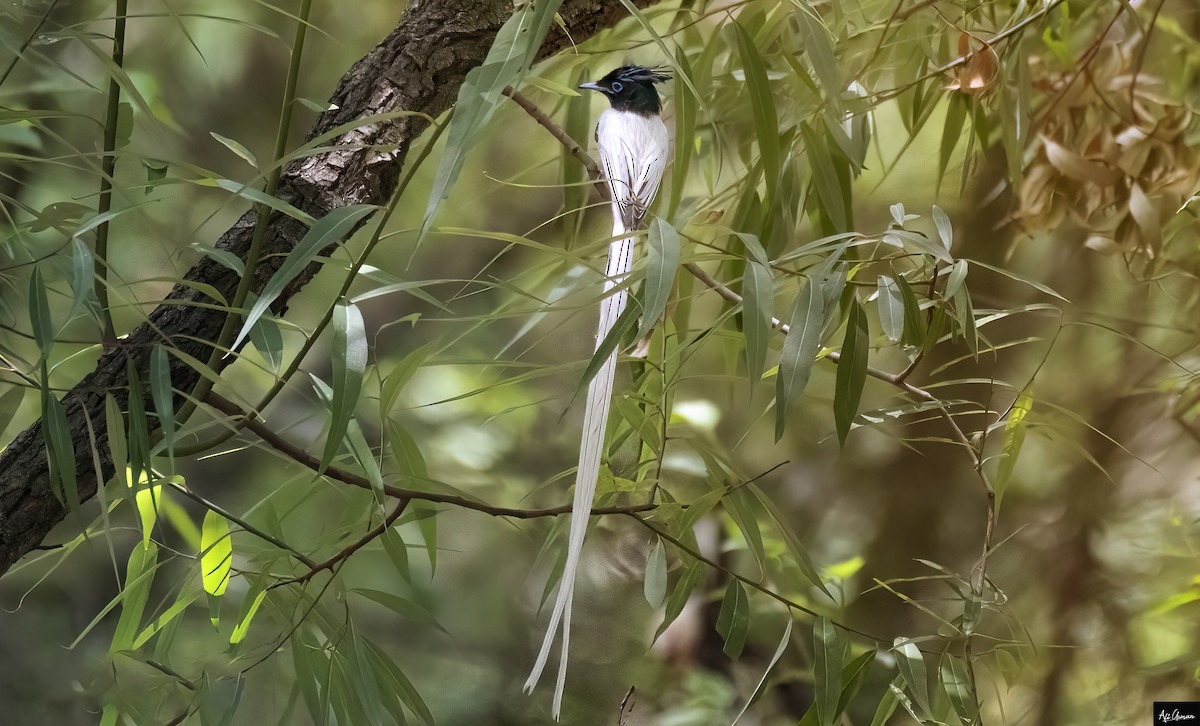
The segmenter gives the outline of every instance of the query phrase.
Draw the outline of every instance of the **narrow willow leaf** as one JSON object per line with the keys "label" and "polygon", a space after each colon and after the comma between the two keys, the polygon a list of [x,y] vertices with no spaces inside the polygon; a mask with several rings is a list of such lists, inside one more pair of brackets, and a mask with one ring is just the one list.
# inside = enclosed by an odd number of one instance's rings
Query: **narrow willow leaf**
{"label": "narrow willow leaf", "polygon": [[815,623],[813,632],[814,646],[814,663],[813,667],[815,700],[819,723],[823,726],[831,726],[837,722],[837,706],[841,694],[843,669],[848,648],[848,639],[845,633],[825,617],[819,617]]}
{"label": "narrow willow leaf", "polygon": [[[436,511],[431,508],[418,505],[414,508],[415,513],[421,515],[416,520],[424,542],[430,567],[431,578],[436,572],[438,544],[438,520],[436,516]],[[421,454],[418,448],[417,455]]]}
{"label": "narrow willow leaf", "polygon": [[998,507],[1011,479],[1012,472],[1019,457],[1027,429],[1026,419],[1032,408],[1033,400],[1031,391],[1027,389],[1020,393],[1009,412],[1005,427],[1004,443],[994,486],[996,497],[996,506]]}
{"label": "narrow willow leaf", "polygon": [[426,344],[410,353],[400,360],[383,379],[380,389],[380,417],[386,419],[395,406],[400,394],[404,388],[433,352],[433,344]]}
{"label": "narrow willow leaf", "polygon": [[635,331],[638,315],[636,306],[629,305],[622,313],[611,330],[599,344],[589,361],[579,382],[573,394],[573,398],[585,389],[611,355],[616,351],[622,340],[629,336]]}
{"label": "narrow willow leaf", "polygon": [[797,6],[803,40],[802,46],[811,63],[818,82],[827,99],[832,103],[837,104],[844,88],[834,51],[834,47],[828,32],[821,22],[818,15],[807,0],[793,0]]}
{"label": "narrow willow leaf", "polygon": [[[682,198],[692,158],[696,148],[696,136],[697,102],[696,97],[689,93],[678,93],[673,96],[673,107],[675,119],[673,166],[667,214],[668,219],[674,219]],[[676,52],[675,59],[682,77],[689,78],[693,77],[693,72],[687,57],[686,51],[681,45]],[[566,160],[576,167],[580,167],[576,159]]]}
{"label": "narrow willow leaf", "polygon": [[821,335],[826,319],[824,294],[816,280],[806,279],[801,288],[789,324],[789,332],[783,343],[777,378],[775,440],[779,441],[785,429],[787,419],[793,406],[807,385],[820,345]]}
{"label": "narrow willow leaf", "polygon": [[653,329],[665,310],[680,262],[681,253],[679,236],[675,228],[659,217],[655,217],[650,225],[646,258],[645,300],[642,312],[641,324],[635,337],[641,339]]}
{"label": "narrow willow leaf", "polygon": [[735,726],[750,708],[759,698],[764,691],[764,687],[770,674],[781,658],[790,641],[792,626],[792,620],[788,618],[784,632],[771,659],[768,663],[761,678],[745,704],[730,726]]}
{"label": "narrow willow leaf", "polygon": [[157,546],[152,540],[149,547],[133,547],[127,565],[124,588],[121,594],[121,613],[108,652],[115,653],[131,649],[139,629],[146,602],[149,596],[153,578],[153,573],[157,565]]}
{"label": "narrow willow leaf", "polygon": [[947,275],[947,280],[944,295],[946,299],[953,298],[962,287],[966,279],[968,272],[968,264],[966,260],[957,260],[951,267]]}
{"label": "narrow willow leaf", "polygon": [[296,207],[276,197],[250,185],[229,179],[219,178],[202,178],[194,182],[199,185],[220,188],[242,198],[286,215],[301,222],[306,225],[311,226],[317,221],[310,215]]}
{"label": "narrow willow leaf", "polygon": [[151,354],[150,367],[150,383],[152,398],[169,459],[173,460],[174,452],[176,425],[174,410],[174,396],[170,366],[167,349],[160,344],[154,346]]}
{"label": "narrow willow leaf", "polygon": [[562,0],[545,0],[524,7],[513,14],[499,29],[483,63],[469,72],[459,91],[446,134],[447,140],[434,180],[418,236],[418,243],[426,235],[443,201],[456,181],[471,146],[480,138],[482,130],[490,119],[501,100],[504,86],[518,87],[534,58]]}
{"label": "narrow willow leaf", "polygon": [[68,511],[79,513],[81,504],[78,492],[74,445],[62,403],[47,391],[44,397],[43,421],[47,440],[50,481],[51,490]]}
{"label": "narrow willow leaf", "polygon": [[1007,277],[1013,280],[1029,286],[1041,292],[1059,299],[1065,302],[1070,302],[1068,299],[1053,289],[1037,281],[1023,277],[1009,270],[984,263],[977,260],[971,260],[972,263],[996,273]]}
{"label": "narrow willow leaf", "polygon": [[969,292],[964,284],[957,292],[954,297],[955,316],[967,346],[973,355],[978,354],[978,333],[972,304]]}
{"label": "narrow willow leaf", "polygon": [[870,667],[877,655],[875,649],[866,651],[852,660],[844,667],[842,675],[842,688],[835,713],[838,717],[847,709],[850,703],[861,688],[869,673]]}
{"label": "narrow willow leaf", "polygon": [[261,317],[251,329],[249,335],[250,340],[272,372],[278,374],[283,360],[283,339],[279,326],[273,319],[266,317]]}
{"label": "narrow willow leaf", "polygon": [[800,130],[805,144],[805,148],[813,174],[813,179],[821,206],[826,216],[836,231],[845,231],[849,227],[849,223],[846,206],[846,201],[843,197],[842,185],[827,144],[808,123],[801,123]]}
{"label": "narrow willow leaf", "polygon": [[654,638],[655,642],[662,634],[679,616],[695,589],[700,583],[705,573],[702,564],[698,562],[692,562],[680,576],[666,603],[664,617],[655,634]]}
{"label": "narrow willow leaf", "polygon": [[138,512],[141,526],[143,547],[148,547],[154,530],[158,520],[159,503],[163,495],[162,485],[152,485],[137,490],[134,495],[134,503]]}
{"label": "narrow willow leaf", "polygon": [[434,726],[435,720],[429,708],[411,682],[380,647],[368,641],[364,641],[364,645],[373,661],[379,665],[382,672],[389,680],[393,689],[409,711],[425,726]]}
{"label": "narrow willow leaf", "polygon": [[892,688],[885,690],[870,724],[870,726],[886,726],[889,722],[897,707],[899,702]]}
{"label": "narrow willow leaf", "polygon": [[746,342],[747,374],[752,385],[761,379],[764,368],[773,312],[774,298],[773,280],[766,254],[757,237],[739,232],[738,236],[743,242],[747,251],[745,272],[743,279],[743,330]]}
{"label": "narrow willow leaf", "polygon": [[332,392],[330,425],[320,463],[320,471],[324,470],[334,458],[341,446],[359,399],[368,356],[368,348],[363,317],[358,307],[352,304],[338,303],[333,316],[332,369]]}
{"label": "narrow willow leaf", "polygon": [[232,139],[210,131],[210,135],[217,141],[256,169],[258,168],[258,163],[254,155],[242,144]]}
{"label": "narrow willow leaf", "polygon": [[125,422],[119,406],[111,393],[105,393],[105,421],[108,437],[108,443],[114,469],[114,480],[122,483],[126,486],[132,486],[128,478],[129,470],[128,466],[129,462],[125,430]]}
{"label": "narrow willow leaf", "polygon": [[967,98],[965,94],[957,93],[950,93],[940,144],[937,177],[937,183],[939,189],[954,151],[959,141],[966,116],[967,106]]}
{"label": "narrow willow leaf", "polygon": [[385,498],[382,474],[380,466],[357,421],[351,417],[346,429],[345,440],[352,456],[366,475],[376,499],[377,503],[382,504]]}
{"label": "narrow willow leaf", "polygon": [[133,364],[132,358],[128,358],[126,367],[129,395],[127,400],[128,414],[127,418],[128,430],[128,455],[130,474],[129,484],[133,485],[143,480],[143,476],[149,478],[151,470],[150,465],[150,446],[148,424],[144,408],[143,389],[136,369]]}
{"label": "narrow willow leaf", "polygon": [[953,231],[953,226],[947,214],[939,207],[939,206],[934,205],[932,209],[932,215],[938,234],[947,253],[952,251],[954,238]]}
{"label": "narrow willow leaf", "polygon": [[244,319],[242,326],[231,347],[236,350],[245,339],[254,325],[290,282],[304,270],[324,248],[342,241],[363,219],[378,208],[373,205],[352,205],[334,209],[312,225],[309,230],[289,253],[283,263],[267,282],[259,296]]}
{"label": "narrow willow leaf", "polygon": [[656,538],[656,542],[649,554],[645,571],[644,588],[644,595],[650,607],[656,609],[662,606],[666,596],[667,582],[667,564],[665,548],[661,539]]}
{"label": "narrow willow leaf", "polygon": [[407,582],[412,583],[411,571],[406,544],[401,535],[394,527],[389,527],[382,533],[381,538],[384,548],[397,572]]}
{"label": "narrow willow leaf", "polygon": [[877,285],[878,289],[877,306],[882,330],[889,340],[896,342],[900,341],[904,333],[905,317],[905,307],[902,293],[895,279],[889,276],[881,275],[878,279]]}
{"label": "narrow willow leaf", "polygon": [[744,487],[734,490],[722,500],[723,507],[733,520],[760,568],[765,572],[766,566],[766,551],[756,512],[751,500]]}
{"label": "narrow willow leaf", "polygon": [[249,607],[242,616],[232,632],[229,641],[230,645],[235,645],[241,642],[248,633],[251,624],[268,592],[266,589],[261,589],[251,602]]}
{"label": "narrow willow leaf", "polygon": [[736,660],[743,650],[749,626],[750,609],[747,594],[740,581],[733,579],[728,583],[716,624],[717,631],[724,639],[723,653]]}
{"label": "narrow willow leaf", "polygon": [[[5,431],[18,412],[24,397],[25,389],[18,386],[13,386],[0,396],[0,437],[2,437]],[[0,439],[6,441],[9,439]]]}
{"label": "narrow willow leaf", "polygon": [[145,644],[155,635],[173,623],[177,623],[179,618],[200,595],[200,590],[186,588],[178,594],[175,602],[171,606],[143,628],[131,644],[129,650],[137,650]]}
{"label": "narrow willow leaf", "polygon": [[851,298],[847,325],[836,374],[834,407],[835,423],[840,444],[844,446],[851,425],[857,413],[866,377],[869,345],[867,319],[857,299]]}
{"label": "narrow willow leaf", "polygon": [[225,593],[230,576],[232,561],[232,545],[229,527],[225,518],[210,509],[203,520],[201,541],[200,560],[203,586],[206,593],[214,597],[219,597]]}
{"label": "narrow willow leaf", "polygon": [[903,327],[902,340],[904,344],[912,346],[921,346],[924,340],[925,326],[925,319],[922,314],[919,302],[912,287],[904,276],[900,275],[895,279],[900,292],[903,306]]}
{"label": "narrow willow leaf", "polygon": [[978,715],[978,705],[972,691],[966,663],[963,659],[947,653],[943,655],[940,669],[941,683],[947,695],[954,710],[965,723],[975,723]]}
{"label": "narrow willow leaf", "polygon": [[923,656],[916,644],[900,636],[895,641],[894,648],[899,672],[916,702],[926,714],[930,712],[930,698],[928,686],[928,678],[926,666]]}
{"label": "narrow willow leaf", "polygon": [[793,563],[809,581],[831,599],[832,595],[823,581],[807,550],[800,541],[788,519],[773,499],[766,494],[758,484],[752,482],[745,486],[768,514],[786,544]]}
{"label": "narrow willow leaf", "polygon": [[765,204],[769,215],[777,203],[782,164],[779,124],[772,91],[764,62],[753,40],[739,22],[733,21],[732,26],[748,89],[753,120],[763,168],[766,193]]}
{"label": "narrow willow leaf", "polygon": [[402,617],[420,624],[432,626],[443,632],[447,632],[431,612],[419,604],[397,595],[377,590],[365,588],[354,588],[349,591],[363,596],[388,608]]}
{"label": "narrow willow leaf", "polygon": [[72,249],[72,263],[71,285],[73,296],[67,319],[72,320],[80,310],[86,309],[95,318],[97,310],[94,283],[95,273],[94,258],[90,248],[76,235],[71,241]]}
{"label": "narrow willow leaf", "polygon": [[412,434],[400,424],[393,420],[388,419],[387,423],[390,451],[396,463],[401,474],[413,480],[418,482],[428,479],[426,464],[423,455]]}
{"label": "narrow willow leaf", "polygon": [[28,296],[29,315],[34,339],[40,351],[42,360],[47,360],[54,343],[54,330],[48,301],[46,288],[40,268],[35,265],[30,276],[29,297]]}

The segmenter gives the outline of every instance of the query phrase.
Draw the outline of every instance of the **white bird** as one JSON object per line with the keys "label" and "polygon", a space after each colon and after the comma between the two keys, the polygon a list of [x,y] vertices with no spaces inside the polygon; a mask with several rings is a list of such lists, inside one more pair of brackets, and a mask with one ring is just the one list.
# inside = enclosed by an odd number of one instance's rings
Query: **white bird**
{"label": "white bird", "polygon": [[[609,248],[604,289],[606,294],[622,285],[631,270],[635,240],[630,234],[639,229],[658,190],[670,150],[669,132],[660,115],[661,105],[655,84],[669,80],[669,76],[657,69],[638,66],[625,66],[615,69],[599,81],[582,84],[580,88],[599,91],[607,96],[612,106],[600,115],[595,132],[602,169],[612,198],[613,238]],[[524,691],[531,692],[541,677],[560,624],[562,631],[561,655],[553,703],[553,718],[559,719],[567,666],[574,585],[599,473],[617,356],[616,350],[606,360],[589,384],[569,531],[567,557],[545,637]],[[602,299],[596,344],[598,348],[623,312],[627,299],[626,289],[620,289]]]}

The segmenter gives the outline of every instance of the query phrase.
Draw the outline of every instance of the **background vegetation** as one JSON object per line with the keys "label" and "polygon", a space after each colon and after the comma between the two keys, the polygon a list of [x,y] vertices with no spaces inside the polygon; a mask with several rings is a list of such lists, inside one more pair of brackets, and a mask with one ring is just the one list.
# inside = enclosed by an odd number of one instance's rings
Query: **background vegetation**
{"label": "background vegetation", "polygon": [[[624,22],[523,71],[560,4],[523,6],[500,32],[489,65],[408,152],[392,212],[365,205],[331,212],[282,264],[321,270],[285,312],[268,306],[279,257],[241,303],[213,294],[205,305],[237,312],[211,360],[185,359],[168,337],[106,402],[102,438],[64,426],[61,398],[205,256],[238,271],[248,264],[213,243],[253,203],[297,215],[268,196],[343,73],[401,19],[397,2],[19,2],[0,5],[0,357],[0,429],[6,444],[40,418],[49,434],[50,483],[68,515],[46,541],[3,576],[0,699],[9,723],[539,723],[549,720],[549,689],[520,693],[543,628],[538,609],[555,584],[575,452],[609,220],[579,155],[546,128],[586,144],[602,100],[570,90],[627,60],[673,68],[666,113],[676,132],[675,154],[631,284],[640,303],[628,321],[598,506],[581,575],[564,717],[566,723],[715,724],[1145,723],[1152,701],[1195,697],[1200,659],[1198,302],[1196,100],[1200,9],[1187,0],[859,0],[671,0],[640,9],[621,0]],[[117,469],[93,500],[81,501],[72,455],[97,446]],[[180,366],[207,371],[199,388],[177,386]],[[319,142],[349,149],[345,135]]]}

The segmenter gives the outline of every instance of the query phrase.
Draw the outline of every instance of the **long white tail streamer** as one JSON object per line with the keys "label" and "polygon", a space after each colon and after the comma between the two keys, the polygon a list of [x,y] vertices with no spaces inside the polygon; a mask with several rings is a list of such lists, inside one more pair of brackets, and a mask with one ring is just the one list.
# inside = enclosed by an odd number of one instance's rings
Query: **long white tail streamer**
{"label": "long white tail streamer", "polygon": [[[532,671],[524,687],[527,693],[533,690],[543,671],[560,624],[562,628],[562,647],[553,703],[553,715],[556,721],[560,713],[568,659],[571,613],[574,585],[599,474],[606,425],[614,382],[617,354],[614,349],[589,384],[569,532],[567,556],[556,599],[544,640]],[[635,241],[633,237],[616,238],[629,232],[622,224],[620,208],[614,203],[613,241],[610,245],[606,267],[605,294],[622,284],[631,269]],[[613,328],[626,306],[627,292],[622,289],[602,299],[596,344],[597,348]]]}

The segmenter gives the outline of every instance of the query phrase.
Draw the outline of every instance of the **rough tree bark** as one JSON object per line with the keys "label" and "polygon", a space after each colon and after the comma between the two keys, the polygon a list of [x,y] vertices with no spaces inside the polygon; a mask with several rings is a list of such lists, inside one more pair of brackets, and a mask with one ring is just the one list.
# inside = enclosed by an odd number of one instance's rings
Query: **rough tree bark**
{"label": "rough tree bark", "polygon": [[[482,62],[498,30],[514,9],[512,0],[412,0],[395,30],[344,75],[330,99],[337,109],[322,115],[307,135],[310,139],[353,119],[396,110],[418,111],[435,118],[451,106],[468,71]],[[102,474],[106,482],[113,472],[104,413],[105,393],[111,393],[124,410],[128,395],[126,365],[130,361],[145,381],[153,345],[167,341],[199,360],[205,360],[224,323],[225,313],[193,305],[214,302],[193,287],[178,284],[163,303],[151,312],[145,322],[104,353],[93,370],[63,398],[73,442],[80,500],[92,498],[98,485],[88,433],[89,420],[96,437]],[[284,173],[277,196],[316,218],[347,204],[384,204],[395,188],[410,146],[429,125],[422,117],[414,116],[355,129],[336,141],[348,148],[295,162]],[[18,435],[0,456],[0,574],[40,543],[66,513],[50,490],[47,454],[40,422]],[[559,11],[571,38],[554,25],[539,52],[539,60],[612,25],[628,13],[618,0],[566,0]],[[275,213],[268,224],[262,261],[257,269],[254,289],[259,291],[290,249],[307,230],[297,220]],[[211,286],[231,300],[239,277],[217,262],[205,257],[188,272],[185,279]],[[252,209],[221,236],[217,246],[245,258],[257,220]],[[315,264],[288,286],[272,308],[281,315],[290,300],[316,273]],[[176,389],[189,390],[200,375],[173,357],[171,374]],[[658,0],[635,0],[637,5],[649,6]]]}

